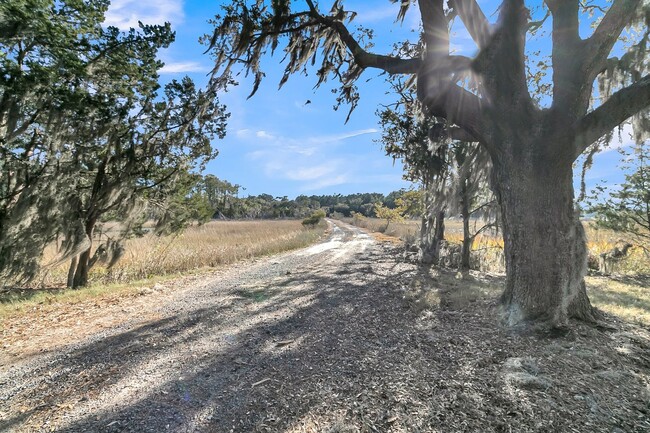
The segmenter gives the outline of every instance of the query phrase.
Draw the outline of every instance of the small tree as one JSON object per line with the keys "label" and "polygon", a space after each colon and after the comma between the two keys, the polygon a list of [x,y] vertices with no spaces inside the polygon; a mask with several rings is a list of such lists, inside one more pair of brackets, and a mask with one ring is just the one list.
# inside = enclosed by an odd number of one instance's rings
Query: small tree
{"label": "small tree", "polygon": [[623,148],[619,150],[623,157],[623,164],[622,169],[627,172],[624,182],[617,188],[608,188],[602,185],[595,188],[597,196],[609,195],[604,201],[593,205],[589,211],[595,213],[597,226],[623,233],[629,236],[648,252],[650,247],[650,142],[647,141],[636,145],[631,149]]}
{"label": "small tree", "polygon": [[314,227],[318,224],[324,219],[326,215],[325,211],[319,209],[312,213],[312,215],[302,221],[302,225],[308,227]]}
{"label": "small tree", "polygon": [[390,208],[381,203],[376,203],[374,206],[374,211],[377,218],[386,220],[386,226],[383,228],[383,232],[386,232],[391,222],[401,222],[405,220],[403,215],[406,208],[402,199],[399,197],[396,201],[397,207],[393,208]]}

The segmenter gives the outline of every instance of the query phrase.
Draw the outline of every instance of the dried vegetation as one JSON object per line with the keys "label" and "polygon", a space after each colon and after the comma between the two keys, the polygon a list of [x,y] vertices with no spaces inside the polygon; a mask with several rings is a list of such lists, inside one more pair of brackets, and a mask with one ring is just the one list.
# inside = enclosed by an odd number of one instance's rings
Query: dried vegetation
{"label": "dried vegetation", "polygon": [[[325,232],[325,224],[306,229],[298,220],[258,220],[254,221],[214,221],[203,225],[190,227],[181,234],[172,236],[157,236],[152,233],[127,241],[124,256],[110,269],[99,262],[90,272],[91,287],[73,291],[64,290],[67,272],[67,262],[44,269],[35,288],[10,289],[0,293],[0,317],[25,308],[40,308],[54,302],[65,300],[75,302],[83,298],[121,291],[136,292],[145,286],[184,274],[202,272],[226,264],[303,247],[316,241]],[[42,262],[49,263],[55,256],[55,246],[50,246]]]}

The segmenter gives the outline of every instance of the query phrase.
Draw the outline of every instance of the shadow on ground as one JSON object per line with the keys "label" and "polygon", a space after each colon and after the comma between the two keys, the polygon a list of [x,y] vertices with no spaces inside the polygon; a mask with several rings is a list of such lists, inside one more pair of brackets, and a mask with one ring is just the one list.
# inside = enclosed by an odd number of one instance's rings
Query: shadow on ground
{"label": "shadow on ground", "polygon": [[[0,430],[51,430],[66,432],[222,432],[517,431],[645,431],[650,413],[647,386],[649,366],[643,363],[649,347],[647,333],[622,336],[629,349],[620,351],[621,340],[581,325],[573,339],[542,342],[534,337],[514,334],[499,325],[493,292],[499,280],[466,280],[453,287],[453,275],[419,275],[415,266],[396,261],[393,247],[377,246],[345,263],[323,266],[223,292],[206,292],[202,308],[187,311],[89,343],[29,373],[29,385],[13,393],[27,409],[0,422]],[[419,277],[419,292],[439,292],[440,305],[415,306],[408,295]],[[455,299],[462,285],[472,286],[467,299]]]}

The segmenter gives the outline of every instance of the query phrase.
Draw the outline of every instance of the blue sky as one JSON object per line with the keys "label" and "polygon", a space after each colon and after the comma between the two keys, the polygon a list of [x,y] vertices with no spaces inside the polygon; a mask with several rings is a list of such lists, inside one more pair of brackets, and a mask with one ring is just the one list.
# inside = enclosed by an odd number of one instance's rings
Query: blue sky
{"label": "blue sky", "polygon": [[[267,76],[254,98],[246,99],[251,89],[251,80],[241,76],[236,78],[241,84],[219,97],[231,114],[226,138],[213,143],[221,153],[207,168],[206,172],[245,187],[244,195],[265,193],[292,198],[299,195],[369,192],[387,193],[410,185],[401,179],[401,164],[384,155],[379,142],[380,133],[375,112],[381,105],[392,102],[383,77],[374,71],[366,71],[360,83],[361,101],[346,125],[347,107],[334,112],[335,96],[329,90],[334,84],[314,90],[315,77],[293,76],[279,92],[277,85],[281,75],[280,54],[263,64]],[[203,85],[212,64],[198,40],[203,34],[211,33],[212,26],[206,22],[220,11],[219,1],[184,0],[113,0],[105,22],[123,29],[137,26],[138,20],[151,24],[169,21],[176,32],[176,42],[159,56],[166,64],[161,72],[162,80],[168,80],[188,75]],[[376,29],[375,51],[389,53],[391,44],[409,35],[419,26],[415,8],[406,18],[402,28],[394,24],[398,6],[387,0],[361,1],[345,1],[346,8],[360,13],[354,23]],[[593,186],[604,178],[611,185],[621,181],[622,175],[617,168],[618,153],[610,150],[597,156],[594,167],[587,175],[588,185]],[[466,31],[457,19],[452,30],[452,49],[461,54],[472,55],[476,49]],[[490,20],[494,20],[492,12],[498,4],[494,0],[480,2]],[[613,147],[631,143],[628,134],[629,128],[624,127],[623,143],[615,142]],[[535,44],[544,47],[546,38],[542,36]]]}

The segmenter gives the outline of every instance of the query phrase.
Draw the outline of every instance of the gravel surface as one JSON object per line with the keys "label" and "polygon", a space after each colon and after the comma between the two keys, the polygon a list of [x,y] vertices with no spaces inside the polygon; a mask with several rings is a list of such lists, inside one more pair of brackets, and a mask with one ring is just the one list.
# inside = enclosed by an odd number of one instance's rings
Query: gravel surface
{"label": "gravel surface", "polygon": [[[329,239],[312,247],[229,268],[213,277],[193,280],[187,287],[152,287],[140,296],[94,310],[66,312],[64,318],[75,326],[70,339],[60,342],[65,326],[52,324],[51,329],[34,334],[42,349],[37,351],[29,337],[12,343],[0,359],[0,431],[123,432],[376,432],[521,431],[650,432],[650,337],[647,329],[612,321],[614,330],[604,331],[576,324],[574,333],[557,339],[501,327],[494,298],[457,296],[465,289],[500,284],[500,280],[475,276],[460,282],[453,273],[426,271],[407,261],[399,247],[389,243],[379,243],[359,229],[336,222]],[[113,312],[120,318],[81,332],[83,326]]]}

